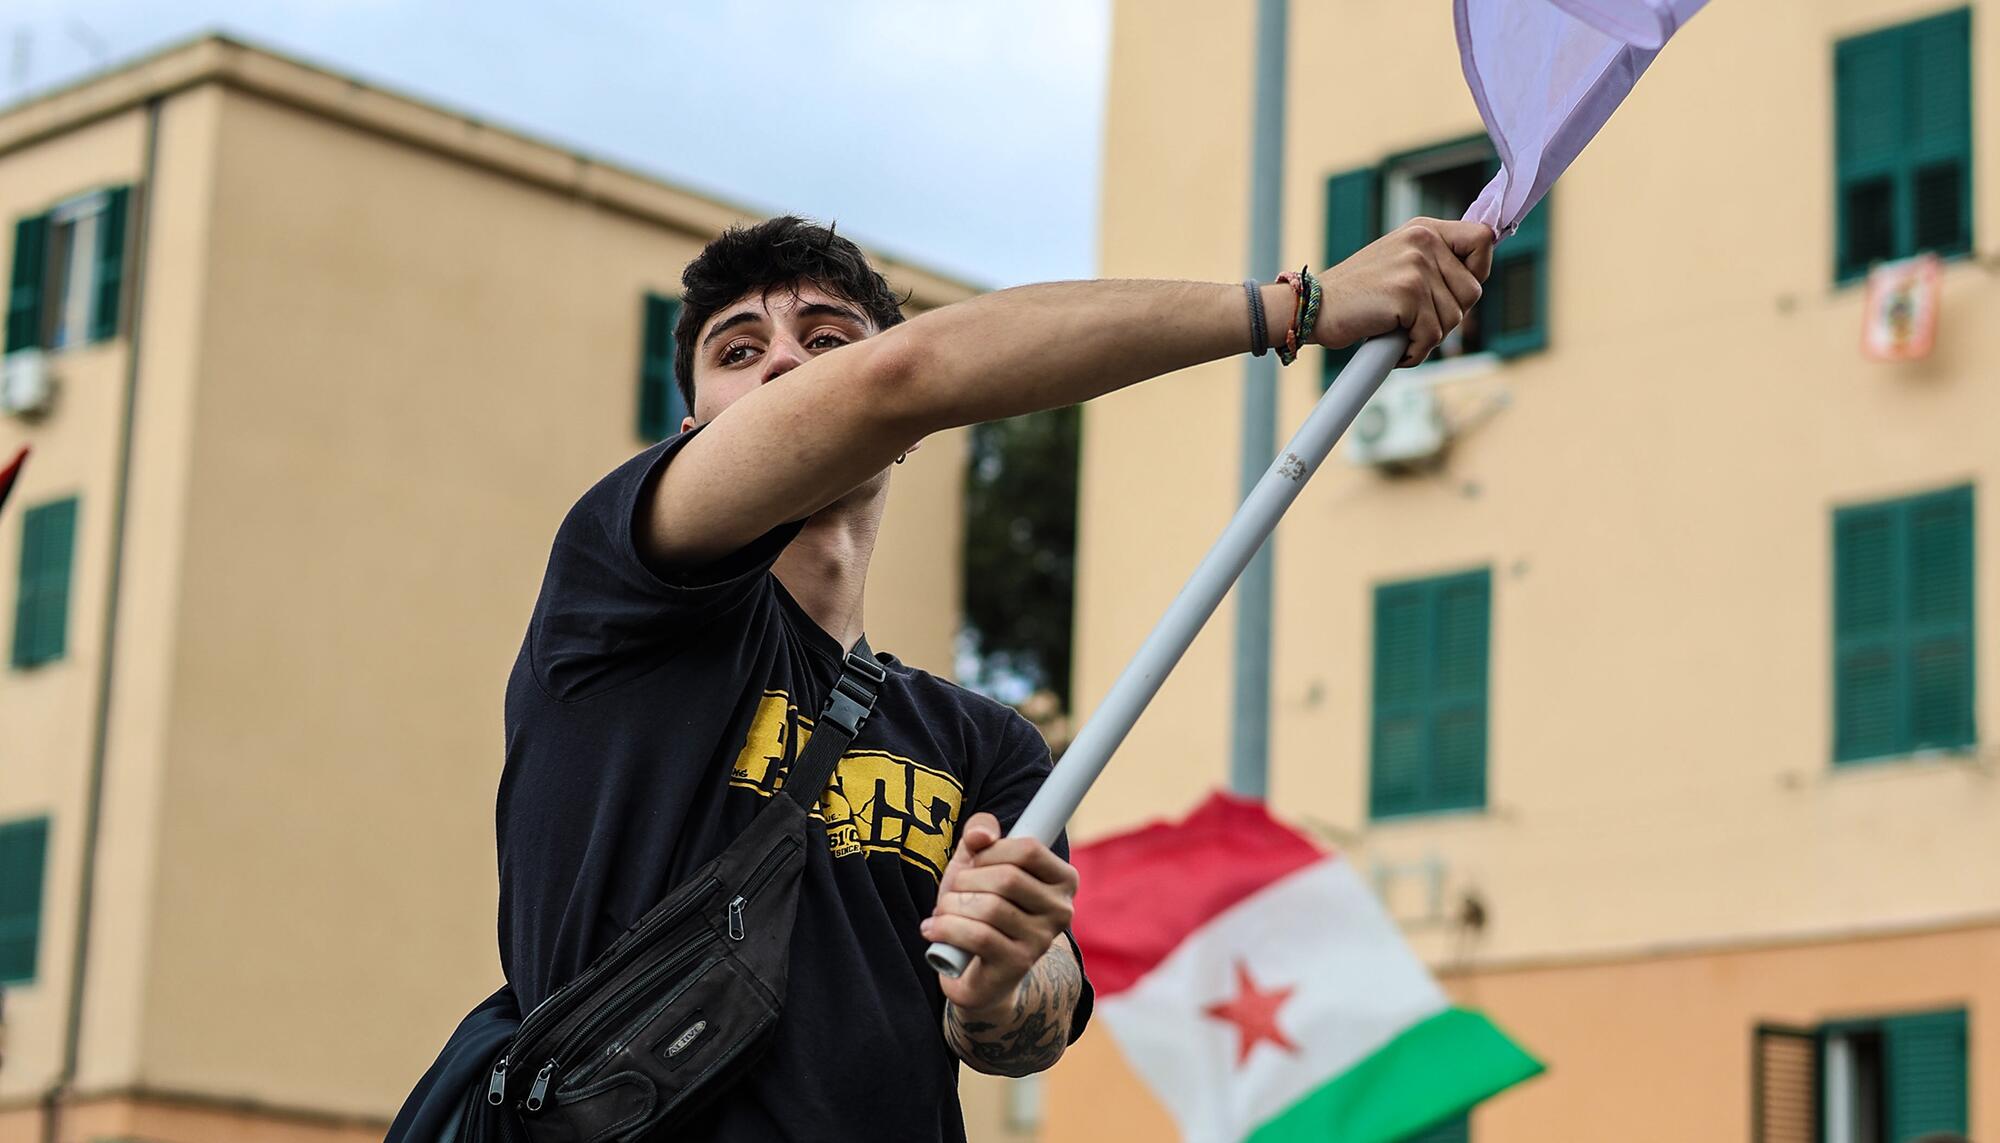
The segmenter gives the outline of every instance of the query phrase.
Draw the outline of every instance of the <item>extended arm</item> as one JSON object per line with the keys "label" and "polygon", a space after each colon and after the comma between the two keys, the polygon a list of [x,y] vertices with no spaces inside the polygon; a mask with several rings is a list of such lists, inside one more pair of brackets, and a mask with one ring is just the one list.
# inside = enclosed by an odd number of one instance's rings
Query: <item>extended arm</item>
{"label": "extended arm", "polygon": [[[808,516],[861,484],[926,435],[944,429],[1074,404],[1155,376],[1246,350],[1251,342],[1247,302],[1241,285],[1152,281],[1093,281],[1043,284],[999,291],[927,313],[878,335],[825,353],[746,392],[689,441],[662,478],[653,497],[648,552],[666,563],[699,563],[738,549],[776,525]],[[1411,331],[1415,361],[1441,340],[1477,296],[1490,256],[1492,233],[1484,225],[1421,220],[1394,231],[1325,275],[1326,301],[1316,327],[1303,340],[1337,346],[1401,327]],[[1293,310],[1290,287],[1264,288],[1267,327],[1281,337]],[[701,359],[696,369],[728,367]]]}

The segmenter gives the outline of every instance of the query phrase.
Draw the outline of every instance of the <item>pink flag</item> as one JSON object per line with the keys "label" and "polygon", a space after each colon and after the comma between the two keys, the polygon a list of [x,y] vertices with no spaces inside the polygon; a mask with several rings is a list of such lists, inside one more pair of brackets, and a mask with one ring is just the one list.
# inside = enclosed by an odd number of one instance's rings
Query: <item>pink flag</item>
{"label": "pink flag", "polygon": [[1466,219],[1486,222],[1504,236],[1512,232],[1610,117],[1672,34],[1701,8],[1706,0],[1455,0],[1455,22],[1465,78],[1504,166],[1466,213]]}

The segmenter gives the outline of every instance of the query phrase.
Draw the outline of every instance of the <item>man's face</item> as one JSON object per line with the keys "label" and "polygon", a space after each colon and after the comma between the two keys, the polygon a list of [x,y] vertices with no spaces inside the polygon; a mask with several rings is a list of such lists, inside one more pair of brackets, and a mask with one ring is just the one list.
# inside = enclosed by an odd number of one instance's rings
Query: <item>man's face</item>
{"label": "man's face", "polygon": [[743,395],[818,355],[877,333],[876,327],[857,307],[808,282],[793,288],[785,286],[750,292],[718,310],[700,329],[692,364],[696,406],[681,428],[710,421]]}

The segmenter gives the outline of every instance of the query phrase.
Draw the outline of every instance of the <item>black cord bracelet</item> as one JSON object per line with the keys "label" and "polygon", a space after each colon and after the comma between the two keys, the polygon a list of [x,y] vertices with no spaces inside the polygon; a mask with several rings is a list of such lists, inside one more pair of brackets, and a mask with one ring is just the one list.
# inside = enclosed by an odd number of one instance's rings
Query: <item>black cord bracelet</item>
{"label": "black cord bracelet", "polygon": [[1269,348],[1266,327],[1265,313],[1261,297],[1261,286],[1253,279],[1243,283],[1248,298],[1252,337],[1252,354],[1259,357],[1264,356]]}

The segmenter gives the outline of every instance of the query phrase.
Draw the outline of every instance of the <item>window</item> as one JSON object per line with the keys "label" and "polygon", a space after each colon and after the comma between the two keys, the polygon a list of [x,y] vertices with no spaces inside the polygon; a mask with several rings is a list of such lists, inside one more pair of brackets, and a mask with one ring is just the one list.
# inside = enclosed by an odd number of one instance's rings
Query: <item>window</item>
{"label": "window", "polygon": [[1964,748],[1976,742],[1973,712],[1974,653],[1973,630],[1973,497],[1970,485],[1913,498],[1838,509],[1834,516],[1834,760],[1841,763],[1905,754],[1918,750]]}
{"label": "window", "polygon": [[0,984],[24,984],[35,979],[48,829],[47,817],[0,824]]}
{"label": "window", "polygon": [[[1334,266],[1389,230],[1416,216],[1460,218],[1499,168],[1490,143],[1483,135],[1389,158],[1379,166],[1337,174],[1328,180],[1326,192],[1326,265]],[[1547,341],[1547,235],[1549,204],[1546,198],[1524,220],[1517,232],[1498,247],[1482,301],[1438,350],[1432,360],[1487,353],[1507,358],[1545,348]],[[1329,384],[1352,355],[1352,348],[1325,354],[1323,384]]]}
{"label": "window", "polygon": [[1902,1143],[1935,1133],[1963,1133],[1967,1128],[1967,1015],[1962,1009],[1828,1023],[1816,1029],[1761,1026],[1756,1030],[1753,1057],[1753,1143]]}
{"label": "window", "polygon": [[129,190],[121,187],[72,199],[45,213],[16,221],[5,338],[5,351],[33,348],[61,349],[108,339],[117,334],[123,287]]}
{"label": "window", "polygon": [[1461,1115],[1406,1138],[1405,1143],[1470,1143],[1469,1118],[1465,1115]]}
{"label": "window", "polygon": [[1837,281],[1864,275],[1872,263],[1930,251],[1946,256],[1969,254],[1972,247],[1972,132],[1969,10],[1963,9],[1842,41],[1835,47],[1836,137]]}
{"label": "window", "polygon": [[676,434],[688,412],[675,380],[675,326],[679,318],[681,305],[680,300],[649,292],[644,298],[642,348],[637,419],[639,436],[644,440],[659,441]]}
{"label": "window", "polygon": [[1375,595],[1374,682],[1369,809],[1373,818],[1446,810],[1477,809],[1485,806],[1490,574],[1483,571],[1377,587]]}
{"label": "window", "polygon": [[24,513],[12,657],[14,667],[31,667],[63,658],[66,647],[66,622],[78,501],[72,498],[34,507]]}

